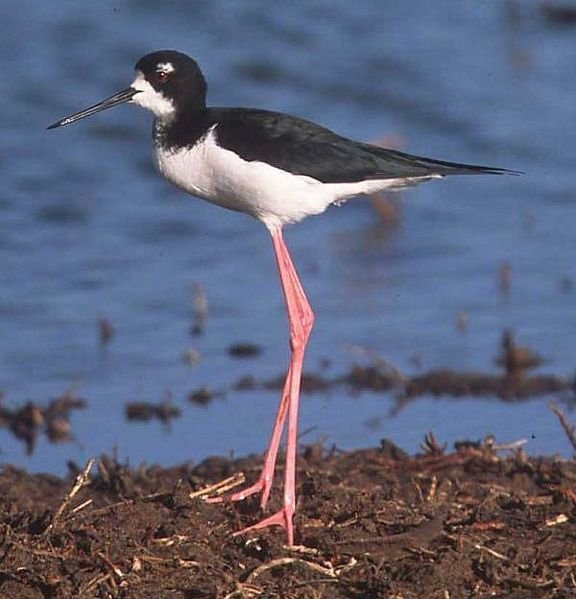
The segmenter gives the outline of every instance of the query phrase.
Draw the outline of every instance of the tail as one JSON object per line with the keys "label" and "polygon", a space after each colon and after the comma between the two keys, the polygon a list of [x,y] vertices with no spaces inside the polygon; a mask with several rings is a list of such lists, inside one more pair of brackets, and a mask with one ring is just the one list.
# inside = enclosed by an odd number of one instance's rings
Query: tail
{"label": "tail", "polygon": [[522,175],[520,171],[488,166],[465,164],[445,161],[409,154],[395,150],[383,148],[367,144],[363,146],[377,159],[379,172],[375,173],[375,177],[417,177],[434,176],[490,174],[495,175]]}

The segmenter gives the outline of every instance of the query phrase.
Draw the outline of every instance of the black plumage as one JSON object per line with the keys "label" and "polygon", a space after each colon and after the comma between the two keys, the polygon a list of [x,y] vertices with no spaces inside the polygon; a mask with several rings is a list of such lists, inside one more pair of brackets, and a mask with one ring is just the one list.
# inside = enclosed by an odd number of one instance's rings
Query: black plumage
{"label": "black plumage", "polygon": [[215,109],[207,109],[206,117],[209,123],[216,125],[215,133],[219,145],[236,153],[247,161],[262,161],[294,174],[310,176],[324,183],[356,182],[373,179],[398,179],[436,175],[469,174],[497,174],[508,172],[503,169],[454,163],[431,159],[354,141],[338,135],[330,130],[303,119],[280,113],[253,109]]}

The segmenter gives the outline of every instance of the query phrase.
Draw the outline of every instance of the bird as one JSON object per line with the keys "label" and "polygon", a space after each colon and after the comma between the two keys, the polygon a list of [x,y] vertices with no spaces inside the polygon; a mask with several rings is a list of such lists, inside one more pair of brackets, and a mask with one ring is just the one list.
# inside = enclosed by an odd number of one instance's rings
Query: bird
{"label": "bird", "polygon": [[[418,156],[349,139],[306,119],[270,110],[240,107],[211,107],[207,105],[207,83],[197,61],[177,50],[159,50],[145,55],[135,64],[135,77],[128,87],[100,102],[51,124],[48,129],[58,128],[124,103],[135,104],[152,112],[154,116],[152,139],[154,159],[159,172],[171,183],[188,194],[228,209],[250,215],[263,224],[270,235],[288,318],[290,356],[285,380],[259,478],[249,486],[228,496],[226,500],[239,501],[255,494],[260,494],[260,507],[264,512],[270,495],[281,440],[286,429],[284,479],[282,503],[278,511],[235,533],[239,535],[274,526],[284,528],[288,545],[294,545],[294,516],[296,509],[296,466],[298,410],[304,355],[315,317],[283,237],[284,227],[359,195],[395,190],[451,175],[517,174],[508,169],[451,162]],[[221,497],[212,497],[211,502],[223,501]]]}

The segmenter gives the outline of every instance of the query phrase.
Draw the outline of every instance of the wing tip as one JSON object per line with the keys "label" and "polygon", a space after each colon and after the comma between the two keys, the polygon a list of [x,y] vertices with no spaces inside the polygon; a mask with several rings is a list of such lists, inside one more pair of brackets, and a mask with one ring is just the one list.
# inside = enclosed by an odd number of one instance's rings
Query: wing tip
{"label": "wing tip", "polygon": [[525,172],[519,170],[511,169],[496,167],[489,167],[479,166],[477,171],[474,169],[475,172],[478,172],[478,174],[486,174],[503,175],[520,176],[525,175]]}

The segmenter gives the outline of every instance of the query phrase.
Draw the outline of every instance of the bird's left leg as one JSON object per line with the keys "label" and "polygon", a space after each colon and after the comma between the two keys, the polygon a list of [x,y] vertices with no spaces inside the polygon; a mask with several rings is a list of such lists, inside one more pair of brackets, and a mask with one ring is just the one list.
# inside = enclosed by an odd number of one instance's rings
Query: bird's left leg
{"label": "bird's left leg", "polygon": [[304,355],[307,343],[314,321],[314,315],[301,284],[282,236],[281,230],[274,230],[271,234],[283,292],[288,313],[291,354],[284,392],[279,411],[281,417],[285,395],[287,399],[288,419],[288,429],[286,447],[286,463],[284,475],[284,492],[282,508],[274,514],[253,525],[234,534],[237,535],[268,526],[279,525],[286,529],[288,545],[292,545],[294,541],[293,524],[292,520],[296,505],[295,480],[296,472],[297,430],[299,396]]}
{"label": "bird's left leg", "polygon": [[[262,470],[260,476],[252,485],[226,496],[209,497],[205,501],[209,503],[218,503],[226,501],[241,501],[254,494],[261,493],[260,506],[264,510],[267,504],[272,486],[277,456],[288,411],[290,393],[293,375],[293,363],[290,362],[288,369],[282,393],[269,442],[265,455]],[[275,253],[278,266],[281,273],[281,282],[284,290],[284,279],[282,279],[282,273],[286,273],[286,284],[299,289],[299,293],[305,298],[304,294],[284,243],[276,250],[275,244]]]}

